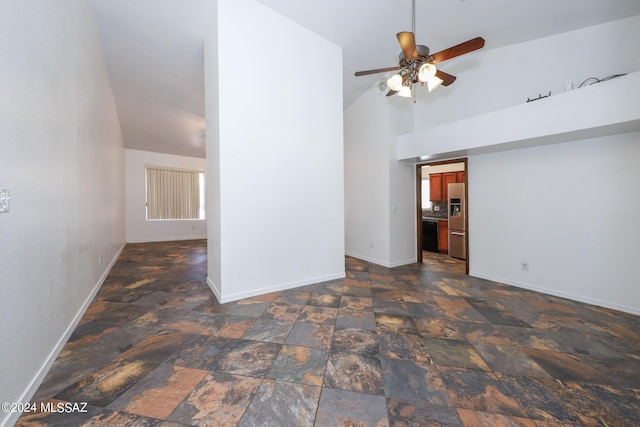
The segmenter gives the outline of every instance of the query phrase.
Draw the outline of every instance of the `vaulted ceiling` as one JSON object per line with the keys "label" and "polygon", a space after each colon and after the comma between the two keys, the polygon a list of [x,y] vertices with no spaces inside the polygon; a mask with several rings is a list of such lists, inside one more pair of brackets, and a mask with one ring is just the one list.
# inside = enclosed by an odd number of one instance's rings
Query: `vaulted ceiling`
{"label": "vaulted ceiling", "polygon": [[[104,53],[110,75],[126,148],[196,157],[205,157],[204,77],[203,43],[209,12],[217,0],[94,0],[98,27],[102,37]],[[640,14],[640,0],[542,0],[523,2],[508,0],[416,0],[416,41],[436,52],[476,36],[483,36],[486,41],[485,49],[492,49]],[[398,31],[411,31],[411,0],[328,0],[316,1],[284,0],[256,0],[343,48],[343,88],[345,109],[384,75],[354,77],[354,71],[397,65],[400,50],[395,35]]]}

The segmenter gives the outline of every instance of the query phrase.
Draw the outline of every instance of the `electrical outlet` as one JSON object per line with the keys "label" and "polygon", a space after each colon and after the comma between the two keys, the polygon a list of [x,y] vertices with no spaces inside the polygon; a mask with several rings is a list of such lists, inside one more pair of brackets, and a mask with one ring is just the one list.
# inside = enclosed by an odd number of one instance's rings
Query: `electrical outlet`
{"label": "electrical outlet", "polygon": [[526,261],[522,261],[521,264],[521,269],[524,271],[529,271],[529,263]]}
{"label": "electrical outlet", "polygon": [[374,248],[374,244],[372,241],[370,244],[370,248]]}

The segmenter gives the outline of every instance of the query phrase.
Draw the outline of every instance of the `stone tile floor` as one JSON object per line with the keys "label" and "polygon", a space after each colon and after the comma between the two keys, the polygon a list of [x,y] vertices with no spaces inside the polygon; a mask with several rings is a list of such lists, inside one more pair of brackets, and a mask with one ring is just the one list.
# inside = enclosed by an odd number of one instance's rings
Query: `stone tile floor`
{"label": "stone tile floor", "polygon": [[441,255],[425,253],[425,263],[390,269],[346,257],[346,278],[219,305],[206,284],[206,240],[127,245],[99,292],[33,398],[33,402],[87,402],[86,413],[33,413],[22,416],[19,426],[286,426],[640,426],[640,317],[465,276],[463,263]]}

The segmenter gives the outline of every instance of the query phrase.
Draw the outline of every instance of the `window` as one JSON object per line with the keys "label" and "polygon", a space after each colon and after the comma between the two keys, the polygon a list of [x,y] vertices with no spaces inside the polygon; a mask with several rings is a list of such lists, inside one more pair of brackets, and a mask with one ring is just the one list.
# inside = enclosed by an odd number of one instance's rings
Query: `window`
{"label": "window", "polygon": [[193,219],[205,219],[204,172],[195,170],[184,170],[147,166],[146,171],[146,212],[147,220],[170,220]]}
{"label": "window", "polygon": [[429,178],[424,178],[423,180],[422,178],[421,191],[422,209],[429,210],[432,208],[432,203],[430,199],[430,182]]}

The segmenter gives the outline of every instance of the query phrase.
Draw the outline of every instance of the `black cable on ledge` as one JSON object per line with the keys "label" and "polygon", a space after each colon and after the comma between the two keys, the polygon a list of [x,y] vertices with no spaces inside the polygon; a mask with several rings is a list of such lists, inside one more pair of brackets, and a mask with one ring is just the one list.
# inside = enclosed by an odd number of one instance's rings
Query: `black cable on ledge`
{"label": "black cable on ledge", "polygon": [[588,83],[588,85],[592,85],[593,84],[598,83],[622,76],[626,75],[629,73],[624,73],[622,74],[616,74],[599,79],[595,77],[592,77],[588,78],[581,83],[578,87],[579,88],[583,87],[583,86],[587,85],[587,82],[592,81],[591,83]]}

